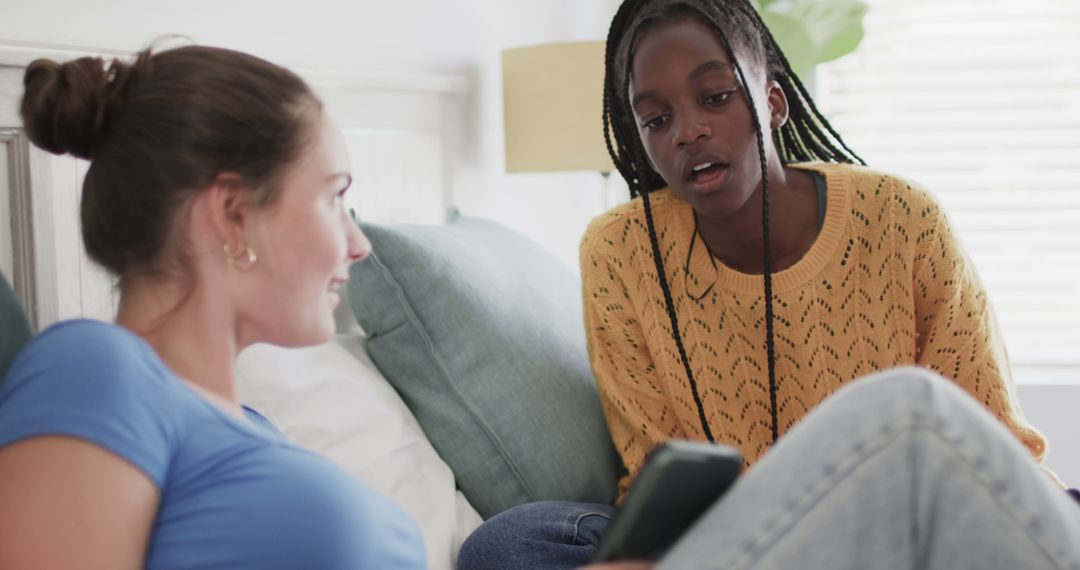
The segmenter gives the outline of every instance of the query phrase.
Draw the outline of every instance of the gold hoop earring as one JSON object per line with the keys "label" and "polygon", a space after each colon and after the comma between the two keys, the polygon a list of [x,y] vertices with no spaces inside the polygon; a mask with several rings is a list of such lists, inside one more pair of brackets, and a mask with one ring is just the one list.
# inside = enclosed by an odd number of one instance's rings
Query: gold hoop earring
{"label": "gold hoop earring", "polygon": [[238,246],[234,248],[227,242],[224,246],[224,253],[227,258],[230,265],[241,271],[245,271],[254,266],[257,261],[257,256],[254,250],[249,246]]}

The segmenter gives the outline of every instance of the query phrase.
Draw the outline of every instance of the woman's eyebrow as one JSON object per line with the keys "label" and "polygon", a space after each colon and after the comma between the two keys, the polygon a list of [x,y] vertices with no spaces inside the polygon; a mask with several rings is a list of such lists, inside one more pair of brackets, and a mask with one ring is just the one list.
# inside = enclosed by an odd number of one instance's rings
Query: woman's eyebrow
{"label": "woman's eyebrow", "polygon": [[696,79],[705,74],[714,71],[731,71],[732,66],[729,62],[722,60],[710,60],[698,66],[690,75],[690,79]]}
{"label": "woman's eyebrow", "polygon": [[350,187],[352,183],[352,178],[351,173],[342,171],[344,172],[337,172],[332,174],[326,178],[327,185],[335,185],[341,179],[344,183],[344,188]]}

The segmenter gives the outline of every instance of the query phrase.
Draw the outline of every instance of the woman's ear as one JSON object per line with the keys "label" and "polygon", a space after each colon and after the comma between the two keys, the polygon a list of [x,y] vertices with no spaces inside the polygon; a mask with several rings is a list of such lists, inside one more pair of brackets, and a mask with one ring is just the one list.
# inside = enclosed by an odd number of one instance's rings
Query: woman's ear
{"label": "woman's ear", "polygon": [[786,95],[779,83],[775,80],[769,80],[766,86],[767,92],[767,98],[770,115],[769,120],[770,130],[775,130],[781,128],[787,121],[789,117],[789,109]]}
{"label": "woman's ear", "polygon": [[206,228],[213,234],[212,240],[233,248],[247,246],[245,235],[245,225],[252,207],[252,193],[239,175],[232,173],[222,173],[217,175],[211,185],[204,190],[197,199]]}

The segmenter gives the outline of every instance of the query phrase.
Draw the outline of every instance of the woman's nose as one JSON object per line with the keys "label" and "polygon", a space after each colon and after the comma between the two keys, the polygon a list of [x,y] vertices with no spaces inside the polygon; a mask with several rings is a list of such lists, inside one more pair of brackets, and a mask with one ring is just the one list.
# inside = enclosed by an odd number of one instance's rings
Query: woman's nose
{"label": "woman's nose", "polygon": [[347,228],[347,258],[350,263],[358,262],[369,256],[372,250],[372,245],[369,239],[363,232],[358,225],[349,219],[346,224]]}
{"label": "woman's nose", "polygon": [[677,119],[676,126],[674,130],[675,137],[674,142],[677,147],[693,144],[701,140],[711,137],[711,128],[704,118],[694,113],[683,113],[681,118]]}

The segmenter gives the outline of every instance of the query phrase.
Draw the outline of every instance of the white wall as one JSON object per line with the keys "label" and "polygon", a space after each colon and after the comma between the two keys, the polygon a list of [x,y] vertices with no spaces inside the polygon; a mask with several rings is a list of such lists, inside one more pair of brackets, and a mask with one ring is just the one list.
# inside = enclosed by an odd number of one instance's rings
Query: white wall
{"label": "white wall", "polygon": [[181,3],[164,0],[106,0],[91,2],[72,0],[4,0],[0,37],[11,40],[126,50],[142,47],[164,34],[184,34],[199,42],[246,50],[288,65],[388,71],[446,71],[470,61],[491,34],[484,29],[495,24],[494,18],[476,16],[487,11],[484,2],[468,0],[441,2],[436,0],[328,1],[189,0]]}
{"label": "white wall", "polygon": [[1017,390],[1021,405],[1027,419],[1045,436],[1049,446],[1046,465],[1055,471],[1067,485],[1080,488],[1080,432],[1077,428],[1077,412],[1080,408],[1080,385],[1053,385],[1025,384],[1018,386]]}
{"label": "white wall", "polygon": [[602,182],[598,175],[587,173],[506,176],[503,169],[500,51],[505,48],[544,42],[603,38],[618,0],[316,0],[298,1],[258,0],[107,0],[0,0],[0,43],[69,46],[130,53],[172,33],[185,36],[197,42],[243,50],[292,67],[379,73],[435,73],[465,76],[470,82],[467,111],[461,123],[464,164],[454,186],[454,200],[465,214],[489,217],[508,223],[540,242],[569,264],[576,265],[578,239],[587,221],[601,209]]}

